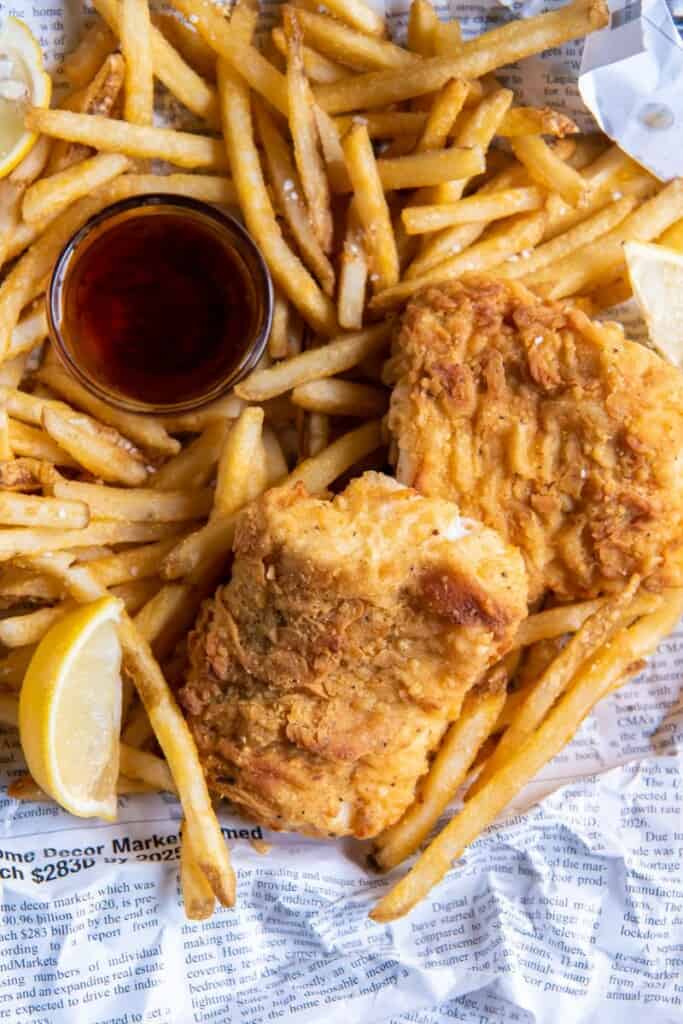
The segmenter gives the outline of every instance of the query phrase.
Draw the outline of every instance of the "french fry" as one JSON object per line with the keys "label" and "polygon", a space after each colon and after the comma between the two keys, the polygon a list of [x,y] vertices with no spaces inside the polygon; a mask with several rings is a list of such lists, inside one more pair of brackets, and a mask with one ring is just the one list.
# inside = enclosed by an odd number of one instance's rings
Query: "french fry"
{"label": "french fry", "polygon": [[233,178],[247,226],[262,249],[270,270],[277,283],[306,320],[317,330],[326,335],[333,334],[336,324],[335,311],[330,299],[323,293],[284,240],[277,224],[270,199],[266,188],[254,139],[249,96],[245,86],[221,60],[219,64],[219,86],[223,115],[225,136]]}
{"label": "french fry", "polygon": [[187,824],[183,821],[180,831],[181,842],[180,865],[180,882],[184,909],[186,917],[190,920],[206,920],[213,915],[215,907],[215,896],[206,878],[197,863],[188,833]]}
{"label": "french fry", "polygon": [[465,273],[489,269],[497,266],[507,259],[533,247],[541,237],[545,221],[545,213],[539,212],[511,217],[488,238],[440,264],[420,277],[405,280],[396,286],[378,294],[370,301],[370,308],[376,312],[384,311],[399,305],[421,288],[431,284],[439,284],[456,278]]}
{"label": "french fry", "polygon": [[279,291],[275,289],[273,308],[273,313],[271,329],[268,341],[268,351],[271,359],[275,360],[283,358],[287,355],[288,347],[288,341],[287,337],[289,310],[289,303]]}
{"label": "french fry", "polygon": [[550,709],[563,693],[582,664],[597,654],[599,650],[624,622],[630,611],[639,580],[636,576],[615,598],[604,600],[593,614],[588,618],[542,674],[519,707],[517,714],[498,743],[493,753],[468,794],[468,799],[476,795],[490,779],[522,745],[541,723]]}
{"label": "french fry", "polygon": [[625,218],[612,230],[593,242],[580,248],[552,266],[539,272],[539,276],[531,275],[525,281],[531,285],[538,285],[548,298],[557,299],[592,289],[617,277],[624,267],[623,244],[627,240],[649,241],[657,237],[683,215],[683,180],[676,179],[663,188],[657,195],[645,202]]}
{"label": "french fry", "polygon": [[87,85],[92,79],[104,61],[117,47],[117,40],[106,24],[97,19],[85,33],[77,48],[66,56],[63,62],[62,69],[66,78],[73,88],[79,89]]}
{"label": "french fry", "polygon": [[276,364],[265,370],[254,372],[236,386],[237,395],[249,401],[263,401],[282,394],[310,381],[337,375],[350,369],[366,358],[386,347],[393,324],[385,323],[357,333],[340,337],[324,346],[312,349]]}
{"label": "french fry", "polygon": [[174,455],[180,451],[180,443],[170,436],[160,422],[152,417],[133,414],[119,410],[92,395],[72,376],[66,371],[57,366],[42,368],[37,375],[38,380],[77,408],[82,409],[106,425],[117,430],[131,441],[153,452],[165,455]]}
{"label": "french fry", "polygon": [[110,594],[123,602],[125,608],[129,615],[134,615],[151,600],[161,587],[161,581],[157,577],[140,580],[134,580],[111,588]]}
{"label": "french fry", "polygon": [[123,153],[139,159],[160,159],[184,168],[199,169],[226,170],[228,165],[222,143],[214,138],[166,128],[135,125],[97,115],[80,114],[62,110],[50,110],[33,108],[26,114],[26,125],[32,131],[45,133],[50,136],[91,146],[102,151]]}
{"label": "french fry", "polygon": [[371,386],[347,381],[327,378],[329,379],[315,380],[299,386],[292,391],[292,403],[310,412],[323,413],[327,415],[354,417],[374,417],[383,415],[387,411],[388,397],[386,392]]}
{"label": "french fry", "polygon": [[125,155],[111,153],[98,155],[73,166],[50,177],[43,178],[33,184],[25,193],[22,206],[22,214],[27,223],[34,223],[54,216],[75,201],[117,177],[129,168],[131,162]]}
{"label": "french fry", "polygon": [[358,221],[364,232],[364,246],[372,271],[371,278],[377,290],[391,287],[397,283],[400,275],[398,256],[391,220],[378,169],[366,126],[355,123],[343,140],[343,148],[347,170],[354,193],[354,206]]}
{"label": "french fry", "polygon": [[[302,56],[305,73],[310,82],[317,84],[335,82],[350,75],[350,70],[342,65],[326,57],[307,46],[302,45]],[[285,34],[282,28],[278,26],[272,29],[271,36],[276,49],[285,58],[287,54],[287,46]]]}
{"label": "french fry", "polygon": [[78,463],[90,472],[108,482],[125,484],[130,486],[141,485],[146,481],[148,474],[145,464],[120,443],[120,435],[111,428],[104,427],[83,414],[70,412],[65,413],[53,406],[46,406],[42,416],[43,426],[48,435]]}
{"label": "french fry", "polygon": [[258,4],[249,0],[236,0],[230,12],[230,25],[233,35],[236,35],[243,42],[249,44],[251,43],[257,26],[259,14]]}
{"label": "french fry", "polygon": [[0,407],[0,459],[7,460],[13,458],[13,451],[10,443],[9,432],[9,420],[6,409]]}
{"label": "french fry", "polygon": [[248,43],[232,30],[230,24],[224,17],[220,9],[202,0],[171,0],[171,5],[186,17],[204,39],[228,66],[256,92],[263,96],[280,113],[287,115],[287,92],[285,78],[254,46]]}
{"label": "french fry", "polygon": [[316,105],[314,109],[319,136],[331,187],[334,192],[342,192],[351,190],[350,180],[346,168],[344,155],[338,131],[332,118]]}
{"label": "french fry", "polygon": [[194,71],[209,82],[215,82],[216,74],[216,54],[205,42],[191,24],[183,21],[171,14],[160,12],[152,15],[152,22],[168,42]]}
{"label": "french fry", "polygon": [[404,136],[413,138],[424,131],[427,122],[428,114],[420,112],[400,111],[368,111],[361,115],[342,115],[331,119],[340,137],[344,135],[355,121],[365,124],[371,139],[382,138],[389,138],[393,139]]}
{"label": "french fry", "polygon": [[439,230],[452,225],[494,220],[542,208],[545,201],[544,193],[538,188],[528,187],[501,191],[485,196],[476,195],[448,204],[407,207],[402,210],[402,220],[408,234],[421,234]]}
{"label": "french fry", "polygon": [[28,526],[40,528],[71,529],[81,529],[87,526],[90,520],[89,508],[83,500],[66,497],[64,501],[48,497],[40,497],[4,492],[0,492],[0,522],[4,526]]}
{"label": "french fry", "polygon": [[[520,626],[514,642],[516,647],[529,647],[541,641],[558,637],[577,632],[583,625],[600,607],[603,599],[595,599],[560,606],[530,615]],[[653,611],[658,599],[655,595],[640,591],[633,600],[630,610],[637,615],[646,614]]]}
{"label": "french fry", "polygon": [[290,155],[290,147],[280,132],[275,121],[263,104],[255,104],[254,111],[259,135],[263,146],[270,178],[277,201],[304,262],[316,277],[327,296],[333,295],[335,279],[334,270],[313,230],[303,198],[303,190],[295,167]]}
{"label": "french fry", "polygon": [[438,22],[435,28],[433,40],[433,50],[435,56],[450,57],[458,56],[462,52],[463,46],[462,32],[460,24],[456,19],[448,22]]}
{"label": "french fry", "polygon": [[[466,179],[482,172],[486,166],[482,151],[478,148],[465,148],[453,146],[448,149],[416,153],[394,158],[381,158],[376,161],[377,174],[382,188],[386,191],[433,186],[456,179]],[[342,144],[345,154],[352,138],[360,132],[367,134],[367,129],[362,123],[355,123],[345,137]],[[347,157],[347,169],[351,175]]]}
{"label": "french fry", "polygon": [[341,327],[351,330],[358,330],[362,329],[368,273],[368,263],[364,247],[362,230],[359,223],[353,199],[347,211],[347,222],[341,257],[338,300],[338,319]]}
{"label": "french fry", "polygon": [[138,702],[129,713],[127,718],[125,727],[121,734],[121,740],[128,745],[137,749],[141,749],[150,741],[154,739],[154,733],[143,705]]}
{"label": "french fry", "polygon": [[58,582],[48,576],[39,574],[29,569],[23,569],[17,566],[7,568],[0,578],[0,595],[5,599],[13,599],[18,603],[23,599],[51,603],[62,599],[63,593]]}
{"label": "french fry", "polygon": [[428,115],[420,138],[417,144],[416,151],[421,152],[433,149],[439,149],[444,146],[456,120],[463,108],[469,92],[469,83],[463,79],[451,79],[438,92],[433,102]]}
{"label": "french fry", "polygon": [[228,433],[218,464],[213,510],[212,515],[229,516],[248,501],[252,490],[252,479],[259,454],[264,416],[263,409],[256,407],[248,407],[242,413]]}
{"label": "french fry", "polygon": [[9,648],[19,648],[39,643],[50,628],[75,606],[72,602],[64,601],[53,607],[45,608],[0,620],[0,643]]}
{"label": "french fry", "polygon": [[16,647],[9,651],[0,661],[0,687],[6,690],[18,691],[21,687],[24,676],[35,651],[35,646],[29,645],[24,647]]}
{"label": "french fry", "polygon": [[308,207],[308,212],[315,235],[324,252],[331,251],[333,231],[329,187],[320,151],[312,95],[304,70],[302,55],[302,37],[298,19],[302,12],[297,16],[285,5],[284,20],[288,48],[287,63],[287,76],[289,124],[293,142],[295,159]]}
{"label": "french fry", "polygon": [[387,40],[355,30],[345,25],[340,21],[322,14],[298,8],[296,12],[296,17],[300,23],[304,40],[310,46],[324,55],[357,70],[394,69],[412,66],[418,59],[414,54]]}
{"label": "french fry", "polygon": [[304,447],[307,457],[312,457],[321,453],[329,444],[330,426],[327,414],[316,412],[312,412],[307,415],[305,422],[305,438]]}
{"label": "french fry", "polygon": [[572,206],[579,206],[587,193],[587,185],[582,175],[556,156],[540,135],[527,135],[511,138],[510,145],[517,158],[526,168],[532,180],[543,187],[557,192]]}
{"label": "french fry", "polygon": [[275,433],[268,426],[264,426],[262,433],[262,440],[264,449],[266,474],[268,486],[274,486],[282,482],[288,472],[287,462],[282,447]]}
{"label": "french fry", "polygon": [[[336,440],[323,451],[299,464],[282,484],[291,484],[302,481],[310,493],[320,493],[358,461],[378,448],[382,442],[380,420],[367,423]],[[175,548],[164,561],[162,571],[165,579],[175,579],[185,577],[192,581],[192,575],[208,563],[221,564],[231,551],[236,523],[236,516],[211,519],[206,527],[187,538],[187,542]]]}
{"label": "french fry", "polygon": [[[383,17],[362,0],[333,0],[325,4],[326,11],[345,24],[366,35],[373,36],[380,38],[386,35],[386,25]],[[309,10],[318,11],[319,5],[309,0],[304,3],[297,2],[295,6],[302,6]]]}
{"label": "french fry", "polygon": [[[151,43],[154,74],[165,87],[193,113],[204,120],[211,129],[217,128],[219,122],[217,93],[180,55],[154,25],[151,31]],[[122,11],[119,0],[93,0],[93,5],[116,35],[120,38],[122,29]]]}
{"label": "french fry", "polygon": [[504,137],[511,138],[530,135],[550,135],[562,138],[567,135],[577,133],[579,128],[571,118],[548,107],[539,108],[529,107],[514,107],[508,111],[499,125],[497,133]]}
{"label": "french fry", "polygon": [[154,791],[175,793],[176,789],[171,773],[165,762],[156,755],[129,747],[127,743],[120,743],[120,772],[132,780],[143,782]]}
{"label": "french fry", "polygon": [[[109,587],[155,576],[163,559],[178,542],[178,538],[174,537],[167,540],[131,548],[125,551],[100,557],[89,562],[88,568],[105,587]],[[81,549],[77,549],[74,554],[78,554]]]}
{"label": "french fry", "polygon": [[143,543],[161,540],[178,534],[177,526],[173,524],[160,524],[124,523],[113,521],[97,521],[82,529],[68,530],[25,528],[17,529],[0,529],[0,562],[23,556],[101,544],[116,544]]}
{"label": "french fry", "polygon": [[73,467],[77,465],[75,461],[64,449],[42,430],[36,429],[16,420],[9,418],[9,442],[14,454],[20,456],[55,464],[64,467]]}
{"label": "french fry", "polygon": [[198,602],[193,599],[193,588],[185,584],[166,583],[158,591],[135,615],[135,625],[140,634],[150,646],[157,658],[163,658],[171,652],[181,635],[191,627],[196,616]]}
{"label": "french fry", "polygon": [[640,659],[648,656],[675,625],[683,611],[683,591],[674,591],[669,594],[661,609],[645,617],[629,628],[621,630],[598,656],[590,660],[575,677],[571,686],[539,728],[450,823],[430,845],[411,870],[377,905],[371,913],[373,920],[385,922],[404,915],[437,884],[464,849],[491,822],[534,775],[565,746],[588,713],[620,680],[624,681],[639,665]]}
{"label": "french fry", "polygon": [[[54,497],[85,505],[94,517],[129,522],[178,522],[201,518],[208,514],[212,504],[212,494],[209,489],[189,491],[165,491],[142,488],[128,489],[60,479],[51,486]],[[65,527],[71,524],[61,524]]]}
{"label": "french fry", "polygon": [[522,59],[572,39],[577,39],[606,25],[609,17],[607,7],[599,0],[574,0],[570,4],[549,13],[508,23],[464,44],[462,54],[454,58],[431,57],[413,66],[368,73],[335,83],[318,86],[315,91],[316,100],[326,112],[333,114],[386,106],[439,90],[451,77],[478,78],[502,66]]}
{"label": "french fry", "polygon": [[[434,57],[434,42],[436,30],[439,23],[437,15],[429,0],[412,0],[409,13],[407,42],[409,50],[424,57]],[[442,83],[437,88],[441,87]]]}
{"label": "french fry", "polygon": [[207,484],[219,459],[227,431],[230,425],[230,420],[222,418],[208,424],[201,435],[153,474],[148,481],[151,487],[160,491],[187,490],[203,487]]}
{"label": "french fry", "polygon": [[[0,388],[7,388],[5,387],[17,388],[23,379],[26,373],[27,364],[31,355],[28,351],[5,361],[0,367]],[[8,418],[5,426],[3,426],[3,430],[6,430],[8,436],[9,424]],[[11,450],[9,455],[3,456],[6,458],[11,458]]]}
{"label": "french fry", "polygon": [[30,493],[42,489],[42,475],[45,464],[40,459],[32,457],[13,458],[9,461],[0,461],[0,487],[5,490]]}
{"label": "french fry", "polygon": [[482,745],[492,732],[505,700],[505,690],[482,695],[476,691],[467,697],[459,717],[448,729],[427,775],[422,782],[418,798],[397,823],[377,838],[372,859],[384,870],[389,870],[402,862],[418,849],[456,794],[466,777]]}
{"label": "french fry", "polygon": [[153,61],[151,39],[151,21],[148,0],[122,0],[121,15],[121,47],[126,64],[124,115],[126,121],[136,125],[152,125],[154,104]]}

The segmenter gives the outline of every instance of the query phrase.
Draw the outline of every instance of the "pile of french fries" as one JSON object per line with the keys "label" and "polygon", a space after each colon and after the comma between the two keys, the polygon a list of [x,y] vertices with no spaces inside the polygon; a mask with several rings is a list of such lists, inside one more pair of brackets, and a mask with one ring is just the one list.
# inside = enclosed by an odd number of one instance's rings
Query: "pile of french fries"
{"label": "pile of french fries", "polygon": [[[360,0],[326,0],[325,13],[311,0],[284,5],[281,23],[257,42],[257,11],[248,0],[237,0],[229,15],[206,0],[170,0],[176,14],[150,15],[147,0],[93,0],[98,17],[63,67],[72,89],[56,110],[30,110],[25,123],[39,136],[35,148],[0,187],[0,426],[0,595],[6,615],[0,622],[0,721],[16,724],[18,691],[33,651],[50,626],[76,604],[113,593],[126,605],[121,633],[125,670],[119,792],[176,792],[183,806],[181,881],[187,914],[198,919],[235,900],[235,878],[190,734],[173,696],[174,651],[224,571],[239,510],[273,484],[302,480],[311,493],[322,493],[347,473],[386,463],[381,421],[389,400],[380,378],[395,311],[420,288],[478,270],[518,278],[548,297],[572,299],[595,311],[628,295],[621,244],[660,238],[683,248],[683,184],[664,186],[600,135],[580,135],[570,119],[550,109],[519,106],[494,77],[497,68],[601,28],[609,17],[603,0],[577,0],[560,9],[464,41],[457,22],[441,23],[428,0],[412,0],[406,48],[388,40],[384,20]],[[255,371],[224,398],[187,415],[145,417],[124,413],[92,397],[59,363],[46,342],[45,292],[56,258],[73,233],[98,211],[121,198],[164,191],[239,209],[270,268],[277,290],[268,351]],[[515,650],[472,692],[404,818],[378,839],[373,859],[383,869],[393,868],[419,849],[475,765],[480,771],[466,804],[372,913],[381,922],[408,912],[531,777],[568,741],[595,703],[634,672],[683,611],[683,592],[649,595],[634,578],[619,597],[542,610],[523,623]],[[156,80],[204,124],[203,134],[153,126]],[[10,787],[16,799],[46,799],[29,776]],[[151,173],[149,161],[164,161],[165,172]]]}

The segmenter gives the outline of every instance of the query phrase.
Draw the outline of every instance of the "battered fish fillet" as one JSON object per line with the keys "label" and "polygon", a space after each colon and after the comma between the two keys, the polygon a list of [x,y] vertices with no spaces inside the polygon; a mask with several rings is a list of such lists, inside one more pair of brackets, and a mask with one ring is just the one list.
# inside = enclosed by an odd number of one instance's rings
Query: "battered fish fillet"
{"label": "battered fish fillet", "polygon": [[656,573],[683,536],[683,375],[649,349],[626,340],[618,327],[593,324],[579,309],[540,300],[520,284],[486,277],[472,277],[421,292],[405,310],[384,375],[394,387],[388,423],[396,441],[397,477],[426,495],[454,500],[462,514],[480,519],[522,550],[528,571],[532,601],[549,589],[562,598],[588,597],[620,589],[631,573]]}
{"label": "battered fish fillet", "polygon": [[450,721],[457,717],[466,691],[505,653],[527,608],[526,576],[522,556],[487,527],[461,519],[451,502],[425,498],[380,474],[368,472],[331,501],[310,497],[302,486],[270,490],[241,515],[235,538],[233,576],[204,607],[189,643],[190,671],[180,695],[211,788],[269,827],[325,836],[372,837],[399,818],[414,798],[416,784]]}

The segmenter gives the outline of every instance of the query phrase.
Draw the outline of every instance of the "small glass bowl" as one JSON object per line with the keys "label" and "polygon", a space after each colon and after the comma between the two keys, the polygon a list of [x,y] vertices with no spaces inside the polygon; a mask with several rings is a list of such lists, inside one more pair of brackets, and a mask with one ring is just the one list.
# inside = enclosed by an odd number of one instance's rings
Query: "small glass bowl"
{"label": "small glass bowl", "polygon": [[[269,271],[255,242],[239,221],[207,204],[187,197],[157,193],[120,201],[102,210],[73,235],[56,261],[47,292],[47,312],[50,338],[62,363],[90,393],[109,404],[133,413],[164,414],[183,413],[200,407],[222,396],[255,367],[265,349],[272,324],[273,306],[273,287]],[[206,229],[236,253],[254,288],[256,308],[251,336],[239,343],[242,354],[226,373],[209,383],[201,393],[167,403],[128,395],[99,378],[84,365],[83,357],[79,359],[78,327],[67,323],[68,299],[76,268],[87,256],[91,246],[113,229],[132,218],[146,218],[168,213],[182,216]],[[164,282],[159,279],[159,303],[164,302]]]}

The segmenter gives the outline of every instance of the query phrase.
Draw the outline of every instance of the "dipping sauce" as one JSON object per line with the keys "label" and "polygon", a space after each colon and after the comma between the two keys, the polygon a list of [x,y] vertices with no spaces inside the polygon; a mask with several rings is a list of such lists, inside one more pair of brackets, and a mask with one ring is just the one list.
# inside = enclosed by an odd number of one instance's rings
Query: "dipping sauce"
{"label": "dipping sauce", "polygon": [[86,386],[113,403],[142,412],[195,407],[228,389],[252,368],[264,348],[270,326],[272,287],[257,249],[241,225],[204,204],[166,195],[125,201],[104,211],[72,239],[60,258],[53,277],[49,302],[52,334],[60,355]]}

